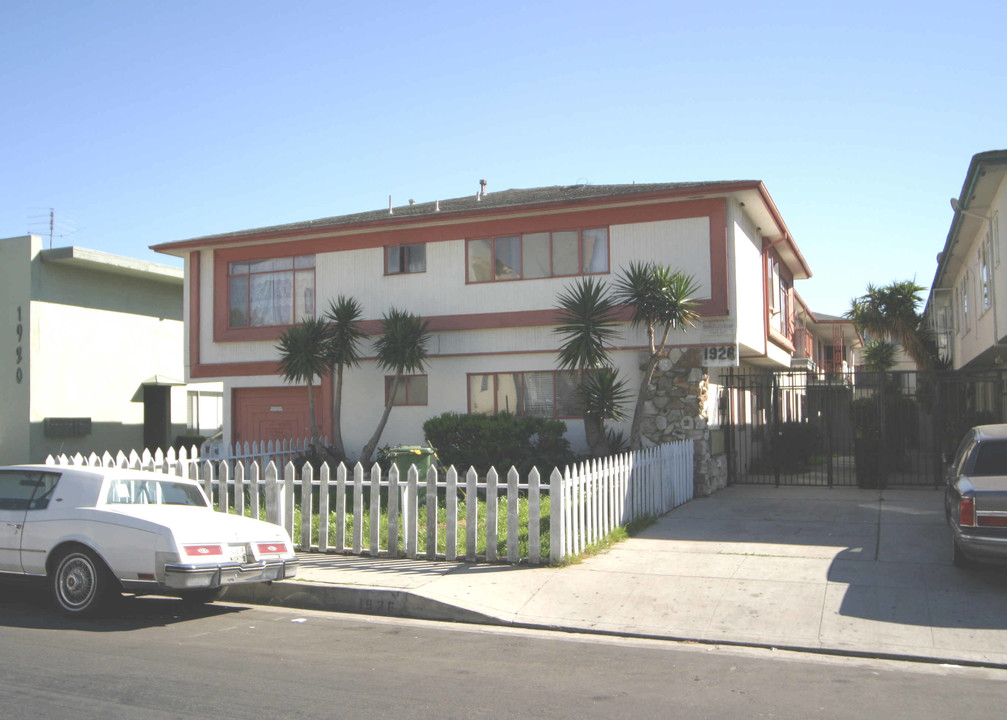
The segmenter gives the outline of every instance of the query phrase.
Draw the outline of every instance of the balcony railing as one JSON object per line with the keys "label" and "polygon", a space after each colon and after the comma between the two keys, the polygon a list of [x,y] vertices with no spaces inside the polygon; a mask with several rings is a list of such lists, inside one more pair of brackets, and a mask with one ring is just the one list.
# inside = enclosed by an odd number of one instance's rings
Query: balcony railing
{"label": "balcony railing", "polygon": [[808,328],[796,327],[793,333],[793,342],[795,350],[794,357],[812,359],[813,357],[814,340]]}

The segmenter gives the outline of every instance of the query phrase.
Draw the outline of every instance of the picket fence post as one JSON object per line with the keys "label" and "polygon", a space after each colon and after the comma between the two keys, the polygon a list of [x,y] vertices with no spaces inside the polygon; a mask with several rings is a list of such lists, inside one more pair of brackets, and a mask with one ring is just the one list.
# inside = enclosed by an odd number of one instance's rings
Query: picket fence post
{"label": "picket fence post", "polygon": [[457,560],[458,540],[457,534],[458,522],[458,474],[456,468],[452,465],[447,472],[446,503],[446,560],[450,562]]}
{"label": "picket fence post", "polygon": [[312,522],[313,489],[314,469],[311,463],[307,462],[303,465],[300,477],[301,497],[301,524],[300,531],[302,551],[309,551],[312,546],[311,538]]}
{"label": "picket fence post", "polygon": [[475,562],[477,558],[478,503],[478,476],[474,467],[470,467],[466,475],[466,561]]}
{"label": "picket fence post", "polygon": [[432,465],[427,471],[425,492],[426,492],[427,523],[426,532],[426,559],[435,561],[437,554],[438,532],[438,470]]}
{"label": "picket fence post", "polygon": [[565,507],[563,487],[563,477],[558,468],[554,468],[550,476],[549,484],[550,502],[550,561],[555,564],[561,562],[565,556],[564,538],[565,534]]}
{"label": "picket fence post", "polygon": [[329,500],[330,467],[326,461],[321,467],[319,482],[319,493],[318,506],[319,518],[318,541],[318,548],[320,552],[327,552],[328,548]]}
{"label": "picket fence post", "polygon": [[[388,473],[387,508],[387,522],[388,552],[390,557],[394,558],[399,557],[400,513],[403,517],[405,532],[405,538],[408,539],[408,516],[403,507],[400,511],[400,493],[404,490],[404,486],[400,483],[400,471],[396,464],[392,464]],[[408,545],[408,540],[403,544]]]}

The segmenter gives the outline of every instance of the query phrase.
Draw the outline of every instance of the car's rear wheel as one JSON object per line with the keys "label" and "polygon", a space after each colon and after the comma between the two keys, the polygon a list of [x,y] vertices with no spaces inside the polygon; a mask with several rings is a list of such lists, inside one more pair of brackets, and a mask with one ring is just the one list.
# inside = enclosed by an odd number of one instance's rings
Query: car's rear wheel
{"label": "car's rear wheel", "polygon": [[199,588],[201,589],[189,590],[180,592],[180,596],[183,602],[194,605],[211,603],[218,599],[222,592],[222,588]]}
{"label": "car's rear wheel", "polygon": [[87,548],[79,547],[70,550],[61,555],[56,562],[50,578],[52,594],[59,610],[65,614],[78,616],[92,615],[102,608],[115,592],[114,579],[105,565],[95,553]]}

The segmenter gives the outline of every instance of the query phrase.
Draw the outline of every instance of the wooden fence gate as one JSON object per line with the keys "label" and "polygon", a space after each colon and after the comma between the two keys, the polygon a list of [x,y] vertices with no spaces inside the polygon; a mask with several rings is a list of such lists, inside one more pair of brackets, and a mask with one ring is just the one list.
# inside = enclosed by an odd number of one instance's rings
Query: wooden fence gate
{"label": "wooden fence gate", "polygon": [[725,413],[725,446],[731,483],[752,484],[883,487],[894,486],[938,486],[943,482],[942,453],[952,453],[964,432],[973,425],[1005,422],[1004,372],[968,374],[957,372],[900,372],[817,375],[802,370],[772,373],[731,372],[724,381],[722,400]]}

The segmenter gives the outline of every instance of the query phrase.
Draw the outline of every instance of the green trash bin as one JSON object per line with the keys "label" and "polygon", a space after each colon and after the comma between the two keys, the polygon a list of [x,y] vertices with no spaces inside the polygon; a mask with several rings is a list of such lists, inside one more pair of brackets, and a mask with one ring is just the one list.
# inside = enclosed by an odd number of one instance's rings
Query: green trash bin
{"label": "green trash bin", "polygon": [[426,481],[428,471],[435,457],[435,451],[432,447],[422,446],[398,446],[389,449],[386,455],[390,463],[394,464],[399,470],[400,482],[405,483],[408,479],[409,467],[416,466],[418,473],[418,478],[421,483]]}

